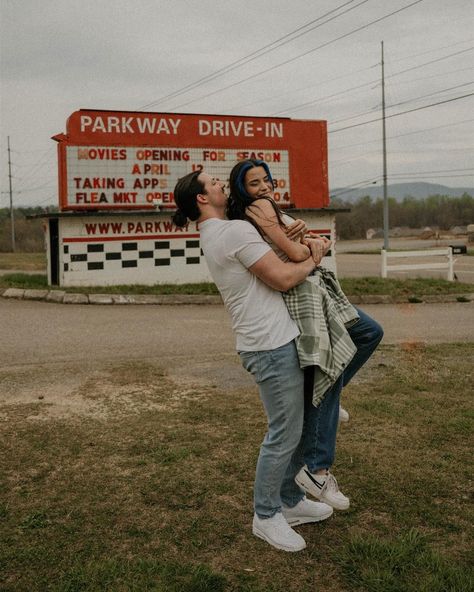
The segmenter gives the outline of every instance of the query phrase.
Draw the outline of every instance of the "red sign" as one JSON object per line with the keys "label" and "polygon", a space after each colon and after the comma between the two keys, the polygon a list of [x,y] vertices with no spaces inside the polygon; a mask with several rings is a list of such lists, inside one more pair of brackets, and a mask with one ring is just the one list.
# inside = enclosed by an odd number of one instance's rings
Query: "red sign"
{"label": "red sign", "polygon": [[282,207],[321,208],[329,205],[327,169],[327,134],[325,121],[293,120],[285,118],[275,118],[182,114],[80,110],[73,113],[68,119],[66,132],[53,137],[58,141],[60,209],[65,210],[108,210],[174,208],[173,189],[178,178],[193,170],[201,169],[223,180],[227,180],[231,169],[239,161],[246,158],[258,158],[268,163],[275,183],[275,199]]}

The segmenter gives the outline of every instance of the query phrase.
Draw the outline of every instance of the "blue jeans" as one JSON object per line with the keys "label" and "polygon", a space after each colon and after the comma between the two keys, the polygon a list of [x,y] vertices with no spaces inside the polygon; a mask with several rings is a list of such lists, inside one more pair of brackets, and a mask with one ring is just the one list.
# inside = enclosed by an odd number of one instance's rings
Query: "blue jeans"
{"label": "blue jeans", "polygon": [[328,390],[319,406],[315,408],[312,403],[314,372],[311,367],[305,369],[304,391],[305,395],[305,410],[303,442],[303,451],[304,461],[311,473],[321,469],[328,469],[334,464],[339,413],[339,404],[342,388],[347,385],[358,370],[362,367],[372,354],[380,342],[383,336],[383,329],[378,323],[361,310],[357,309],[360,319],[347,331],[357,348],[355,355],[333,386]]}
{"label": "blue jeans", "polygon": [[355,307],[360,317],[359,321],[349,328],[348,332],[352,340],[357,347],[357,351],[353,358],[344,371],[343,378],[343,386],[346,386],[357,372],[368,360],[379,344],[383,337],[383,329],[377,322],[360,309]]}
{"label": "blue jeans", "polygon": [[303,465],[302,456],[298,463],[291,462],[302,436],[304,412],[304,374],[300,368],[295,343],[293,341],[274,350],[251,352],[239,352],[244,368],[254,376],[268,420],[268,429],[261,446],[257,464],[254,491],[254,505],[256,514],[261,518],[269,518],[281,510],[282,503],[293,508],[305,495],[296,484],[294,478]]}

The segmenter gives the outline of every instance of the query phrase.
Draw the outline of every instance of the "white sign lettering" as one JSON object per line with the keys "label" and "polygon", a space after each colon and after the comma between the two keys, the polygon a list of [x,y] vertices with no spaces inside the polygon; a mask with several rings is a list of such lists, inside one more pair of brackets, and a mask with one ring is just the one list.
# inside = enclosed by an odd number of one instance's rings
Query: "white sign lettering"
{"label": "white sign lettering", "polygon": [[134,116],[97,116],[81,115],[80,120],[80,129],[81,133],[90,131],[91,132],[132,134],[137,133],[149,133],[158,134],[177,135],[181,120],[168,117],[147,117],[141,118]]}

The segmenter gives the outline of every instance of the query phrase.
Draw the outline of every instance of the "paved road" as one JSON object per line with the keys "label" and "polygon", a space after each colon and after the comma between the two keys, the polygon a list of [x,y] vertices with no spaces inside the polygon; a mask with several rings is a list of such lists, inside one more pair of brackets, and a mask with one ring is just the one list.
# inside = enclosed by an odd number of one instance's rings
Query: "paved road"
{"label": "paved road", "polygon": [[[466,234],[457,237],[451,236],[444,236],[439,239],[428,239],[424,240],[415,237],[389,238],[389,248],[396,250],[421,250],[433,248],[442,248],[453,245],[468,245]],[[380,250],[383,246],[383,239],[372,239],[370,240],[358,239],[356,240],[338,240],[336,247],[338,253],[342,253],[373,250]]]}
{"label": "paved road", "polygon": [[[196,386],[215,387],[227,392],[242,388],[255,388],[252,378],[242,367],[235,352],[229,318],[222,305],[153,306],[149,305],[108,306],[52,304],[43,302],[0,299],[0,320],[3,338],[0,344],[0,404],[35,403],[40,399],[48,404],[42,412],[54,417],[67,417],[92,411],[94,398],[88,399],[88,393],[95,393],[99,398],[119,396],[110,375],[127,372],[128,362],[136,363],[127,373],[127,390],[143,390],[140,373],[151,368],[164,369],[171,380],[184,392],[195,391]],[[441,343],[474,341],[474,303],[457,304],[378,305],[366,306],[365,310],[382,324],[385,330],[384,343],[417,342]],[[382,350],[374,359],[374,364],[384,354]]]}
{"label": "paved road", "polygon": [[[373,254],[351,254],[338,252],[336,257],[337,263],[338,278],[373,276],[380,277],[381,273],[381,255]],[[470,283],[474,284],[474,257],[470,256],[455,256],[454,268],[454,272],[458,281],[465,283]],[[390,272],[388,277],[396,279],[415,278],[419,277],[426,278],[432,278],[447,279],[447,272],[436,270],[418,270],[414,271],[402,271]],[[390,264],[408,264],[435,262],[446,262],[445,258],[438,257],[431,259],[421,258],[423,259],[414,258],[409,261],[403,260],[391,261]]]}
{"label": "paved road", "polygon": [[[130,358],[187,358],[191,360],[202,355],[210,356],[224,354],[234,355],[234,343],[229,318],[223,307],[218,305],[154,306],[107,306],[63,305],[40,302],[0,299],[0,316],[3,335],[9,337],[2,339],[0,347],[0,365],[6,366],[58,362],[73,360],[104,360]],[[385,327],[384,343],[397,343],[409,341],[424,341],[432,343],[474,341],[474,304],[470,303],[431,304],[368,305],[363,308]]]}
{"label": "paved road", "polygon": [[[383,239],[367,240],[338,241],[336,245],[336,255],[338,275],[341,279],[346,277],[381,276],[381,254],[350,254],[359,252],[382,249]],[[452,245],[468,244],[466,237],[450,237],[439,240],[422,240],[414,238],[391,238],[389,245],[392,250],[424,250],[434,248],[442,248]],[[457,280],[464,283],[474,283],[474,257],[465,255],[456,255],[454,263],[454,270]],[[420,277],[425,278],[434,278],[447,279],[447,271],[427,270],[417,270],[408,272],[390,272],[389,277],[399,279]],[[445,258],[432,258],[391,261],[392,264],[421,263],[425,264],[429,262],[446,262]]]}

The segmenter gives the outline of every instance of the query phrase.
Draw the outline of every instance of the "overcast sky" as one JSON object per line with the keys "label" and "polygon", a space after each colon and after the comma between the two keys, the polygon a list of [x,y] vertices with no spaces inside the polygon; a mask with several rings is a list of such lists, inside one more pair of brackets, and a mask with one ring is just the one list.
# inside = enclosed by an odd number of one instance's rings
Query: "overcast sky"
{"label": "overcast sky", "polygon": [[[381,40],[385,48],[387,116],[437,103],[442,103],[387,119],[389,183],[422,180],[453,186],[474,187],[474,0],[327,0],[133,0],[1,0],[1,136],[0,140],[1,208],[9,204],[6,136],[10,136],[14,197],[16,205],[48,205],[57,203],[56,143],[50,137],[65,130],[66,118],[79,108],[150,111],[265,116],[277,115],[303,119],[326,119],[329,124],[329,163],[330,187],[363,186],[382,177],[381,122],[355,125],[381,116]],[[248,56],[256,58],[172,98],[165,97]]]}

